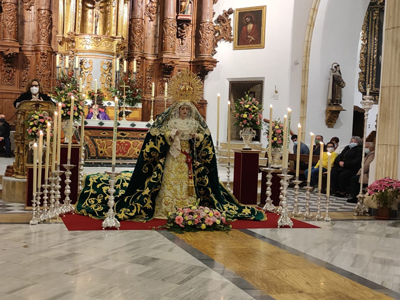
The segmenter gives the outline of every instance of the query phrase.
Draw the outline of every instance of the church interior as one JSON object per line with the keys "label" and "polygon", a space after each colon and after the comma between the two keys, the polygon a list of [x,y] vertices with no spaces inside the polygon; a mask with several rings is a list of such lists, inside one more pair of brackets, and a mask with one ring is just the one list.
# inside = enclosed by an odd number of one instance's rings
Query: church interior
{"label": "church interior", "polygon": [[[397,0],[120,0],[0,0],[0,280],[0,300],[48,299],[160,299],[238,300],[257,299],[400,299],[400,181],[400,105],[398,99],[400,92],[400,4]],[[120,191],[143,158],[150,134],[162,132],[159,125],[170,116],[180,100],[195,84],[197,116],[192,112],[208,134],[216,167],[206,171],[217,175],[217,190],[265,216],[264,220],[234,220],[226,231],[201,230],[179,234],[151,222],[124,228],[126,222],[114,205]],[[88,213],[76,210],[84,193],[104,189],[104,216],[97,219]],[[201,189],[198,185],[196,159],[208,159],[203,152],[196,153],[197,137],[195,132],[193,166],[188,153],[184,163],[199,199]],[[360,158],[345,177],[346,154],[359,148]],[[239,111],[247,97],[257,113]],[[377,184],[386,180],[396,186],[380,197],[385,188]],[[82,227],[77,223],[81,218],[91,219],[93,225]],[[41,120],[44,134],[34,127],[35,118]],[[183,82],[192,87],[184,91],[177,83],[177,77]],[[92,178],[108,178],[105,188]],[[192,81],[180,75],[188,72],[197,78]],[[56,202],[62,207],[59,211],[50,206]],[[119,176],[130,176],[126,181],[118,181]]]}

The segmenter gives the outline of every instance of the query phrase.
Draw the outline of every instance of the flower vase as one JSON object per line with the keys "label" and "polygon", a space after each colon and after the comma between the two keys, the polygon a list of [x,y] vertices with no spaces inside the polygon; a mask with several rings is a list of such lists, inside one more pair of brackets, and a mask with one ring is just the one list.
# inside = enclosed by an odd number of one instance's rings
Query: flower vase
{"label": "flower vase", "polygon": [[243,150],[251,150],[250,144],[253,138],[255,137],[256,133],[252,128],[248,127],[243,129],[240,132],[240,136],[243,140],[244,144],[245,144]]}
{"label": "flower vase", "polygon": [[272,148],[271,151],[271,157],[272,155],[271,162],[271,167],[275,168],[279,168],[282,167],[282,163],[283,147],[280,147],[276,148]]}

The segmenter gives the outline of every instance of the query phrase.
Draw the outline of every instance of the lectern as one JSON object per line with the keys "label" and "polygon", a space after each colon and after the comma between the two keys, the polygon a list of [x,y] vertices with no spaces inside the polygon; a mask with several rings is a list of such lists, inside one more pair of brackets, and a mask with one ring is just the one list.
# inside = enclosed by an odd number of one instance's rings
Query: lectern
{"label": "lectern", "polygon": [[246,204],[257,205],[258,172],[259,168],[259,153],[262,151],[256,150],[235,150],[234,163],[234,174],[233,193],[240,203]]}

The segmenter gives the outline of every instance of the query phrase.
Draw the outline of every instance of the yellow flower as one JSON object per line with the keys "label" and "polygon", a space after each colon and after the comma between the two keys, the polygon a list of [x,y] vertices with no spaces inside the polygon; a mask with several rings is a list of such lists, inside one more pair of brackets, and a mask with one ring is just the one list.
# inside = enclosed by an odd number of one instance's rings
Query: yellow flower
{"label": "yellow flower", "polygon": [[30,125],[33,125],[33,122],[30,122]]}
{"label": "yellow flower", "polygon": [[192,225],[194,223],[192,221],[188,221],[188,225]]}
{"label": "yellow flower", "polygon": [[35,119],[39,119],[38,118],[37,114],[36,116],[34,116]]}
{"label": "yellow flower", "polygon": [[198,208],[196,206],[192,206],[191,208],[192,210],[196,210]]}
{"label": "yellow flower", "polygon": [[197,215],[193,215],[193,218],[196,219],[197,217]]}
{"label": "yellow flower", "polygon": [[280,126],[275,126],[276,129],[280,128],[278,127]]}
{"label": "yellow flower", "polygon": [[249,106],[250,105],[245,105],[245,108],[248,108]]}
{"label": "yellow flower", "polygon": [[188,220],[188,217],[186,216],[183,218],[186,220]]}
{"label": "yellow flower", "polygon": [[275,136],[273,140],[276,141],[277,139]]}
{"label": "yellow flower", "polygon": [[181,212],[179,212],[178,215],[181,216],[184,214]]}
{"label": "yellow flower", "polygon": [[206,227],[205,223],[204,225],[203,223],[201,226],[201,230],[202,228],[204,230]]}
{"label": "yellow flower", "polygon": [[212,218],[213,214],[211,211],[208,215],[209,215],[210,218],[211,216]]}
{"label": "yellow flower", "polygon": [[36,129],[38,128],[34,127],[33,126],[32,131],[36,131]]}
{"label": "yellow flower", "polygon": [[216,220],[216,224],[220,225],[218,224],[220,224],[220,220]]}
{"label": "yellow flower", "polygon": [[247,114],[243,114],[243,118],[247,118]]}

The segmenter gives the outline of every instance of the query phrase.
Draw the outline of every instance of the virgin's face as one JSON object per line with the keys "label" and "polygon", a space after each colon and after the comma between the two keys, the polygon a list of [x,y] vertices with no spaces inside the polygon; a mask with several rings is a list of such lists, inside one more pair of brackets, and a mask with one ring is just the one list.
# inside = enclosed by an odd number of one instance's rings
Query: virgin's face
{"label": "virgin's face", "polygon": [[181,119],[185,119],[188,115],[189,111],[189,106],[184,105],[180,107],[179,110],[179,114]]}

